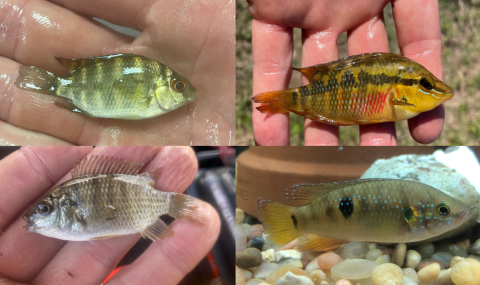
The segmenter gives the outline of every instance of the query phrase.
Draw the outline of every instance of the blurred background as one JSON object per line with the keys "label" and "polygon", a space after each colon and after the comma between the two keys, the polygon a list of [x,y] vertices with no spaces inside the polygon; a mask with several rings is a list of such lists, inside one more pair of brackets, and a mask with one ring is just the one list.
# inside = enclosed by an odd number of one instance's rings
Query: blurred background
{"label": "blurred background", "polygon": [[[221,220],[221,230],[217,241],[211,250],[207,255],[178,285],[194,284],[203,285],[233,285],[235,280],[234,275],[234,250],[235,212],[234,213],[235,201],[235,148],[231,147],[193,147],[199,164],[199,169],[195,179],[190,186],[186,189],[185,194],[198,198],[210,204],[215,208],[219,215]],[[139,240],[124,257],[119,263],[110,277],[124,266],[130,264],[134,261],[149,247],[152,242],[150,239],[139,238]],[[0,147],[0,160],[20,148],[21,147]],[[174,219],[164,215],[162,218],[167,224],[171,223]]]}
{"label": "blurred background", "polygon": [[[442,134],[432,145],[477,145],[480,137],[480,116],[477,111],[480,106],[480,30],[478,29],[480,21],[480,0],[439,0],[440,19],[442,39],[443,81],[454,90],[455,96],[445,104],[445,122]],[[236,133],[237,145],[254,145],[251,117],[252,109],[251,99],[252,93],[252,70],[253,66],[251,40],[251,17],[248,11],[248,3],[244,0],[237,0],[236,5],[237,10],[236,33],[236,70],[236,88],[237,92],[236,103]],[[303,117],[291,113],[290,118],[290,132],[291,145],[304,145]],[[398,46],[392,12],[391,4],[388,4],[384,10],[385,23],[391,52],[400,54]],[[340,127],[340,141],[342,145],[358,145],[358,126]],[[408,129],[407,121],[396,122],[398,145],[420,145],[411,138]],[[294,29],[294,47],[293,66],[300,67],[301,53],[301,29]],[[339,58],[347,57],[347,36],[344,32],[338,37]],[[289,88],[301,86],[301,74],[294,71]]]}

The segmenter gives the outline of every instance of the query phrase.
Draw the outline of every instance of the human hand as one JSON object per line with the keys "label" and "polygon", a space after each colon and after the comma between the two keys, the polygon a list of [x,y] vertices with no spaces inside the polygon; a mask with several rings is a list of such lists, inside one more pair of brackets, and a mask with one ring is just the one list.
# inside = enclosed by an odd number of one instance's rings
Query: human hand
{"label": "human hand", "polygon": [[[197,171],[197,162],[193,151],[187,147],[98,147],[94,149],[90,147],[25,147],[0,161],[0,212],[0,276],[18,282],[32,284],[100,284],[139,238],[140,234],[129,235],[108,239],[81,242],[61,240],[26,231],[23,227],[27,223],[21,218],[30,205],[54,186],[70,178],[70,169],[82,158],[91,154],[117,157],[146,164],[141,173],[161,167],[162,172],[154,187],[163,191],[182,192],[193,180]],[[177,233],[173,237],[153,242],[141,256],[131,264],[123,268],[105,284],[177,284],[207,253],[216,241],[220,226],[218,215],[210,205],[205,203],[205,226],[177,219],[169,226]]]}
{"label": "human hand", "polygon": [[[70,1],[64,0],[40,1],[0,0],[0,135],[0,144],[31,145],[75,144],[84,145],[225,145],[232,144],[231,135],[234,130],[235,98],[234,3],[219,0],[184,2],[166,0],[142,1],[121,0],[117,1]],[[85,117],[54,105],[51,97],[14,88],[20,64],[36,66],[62,76],[68,76],[68,72],[54,57],[60,57],[69,59],[113,54],[117,53],[136,53],[160,61],[187,78],[197,90],[197,100],[172,112],[148,120],[117,120]],[[141,31],[141,35],[134,39],[112,30],[87,17],[96,17]]]}
{"label": "human hand", "polygon": [[[302,28],[302,68],[338,59],[337,37],[343,32],[348,31],[348,55],[376,52],[389,52],[389,46],[382,11],[389,1],[377,1],[373,0],[360,2],[347,0],[332,1],[324,0],[283,1],[269,0],[248,0],[250,4],[250,11],[253,17],[252,28],[252,39],[254,66],[253,71],[253,95],[273,90],[287,90],[292,71],[293,41],[292,27]],[[402,0],[392,2],[398,41],[402,55],[418,62],[424,66],[438,78],[442,77],[440,27],[438,5],[438,1]],[[253,108],[253,123],[256,145],[289,145],[289,114],[266,115]],[[442,131],[445,108],[441,105],[436,108],[408,120],[410,133],[417,142],[430,143],[436,140]],[[395,122],[360,125],[360,145],[396,145]],[[339,127],[325,124],[305,119],[305,145],[339,145]],[[302,76],[302,84],[308,84],[308,80]],[[254,103],[254,107],[261,105]]]}

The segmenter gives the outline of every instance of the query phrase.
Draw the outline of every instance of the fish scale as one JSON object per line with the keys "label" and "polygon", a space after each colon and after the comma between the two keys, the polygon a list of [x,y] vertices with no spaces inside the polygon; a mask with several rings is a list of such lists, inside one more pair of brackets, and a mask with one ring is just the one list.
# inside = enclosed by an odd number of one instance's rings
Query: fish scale
{"label": "fish scale", "polygon": [[467,221],[471,214],[469,208],[457,200],[430,186],[413,181],[388,179],[366,179],[327,184],[301,184],[292,186],[286,193],[286,205],[261,199],[258,204],[259,216],[264,225],[266,233],[273,242],[279,245],[285,244],[296,238],[300,239],[298,250],[329,250],[349,241],[361,241],[383,243],[400,243],[413,242],[427,239],[449,231]]}
{"label": "fish scale", "polygon": [[[438,79],[426,69],[416,62],[398,55],[386,53],[373,53],[356,55],[332,62],[304,68],[295,68],[310,80],[308,85],[281,91],[272,91],[256,95],[252,101],[264,104],[256,109],[268,114],[291,112],[298,114],[319,122],[336,125],[364,124],[403,120],[407,119],[434,108],[453,96],[453,90]],[[434,87],[426,86],[425,80]]]}

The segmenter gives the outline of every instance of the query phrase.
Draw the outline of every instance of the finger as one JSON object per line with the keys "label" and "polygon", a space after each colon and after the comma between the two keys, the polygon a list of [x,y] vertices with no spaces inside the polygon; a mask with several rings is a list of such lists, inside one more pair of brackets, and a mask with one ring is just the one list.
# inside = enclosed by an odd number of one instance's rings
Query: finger
{"label": "finger", "polygon": [[81,16],[49,2],[45,1],[35,1],[5,0],[0,7],[0,16],[2,28],[2,35],[3,43],[0,47],[0,55],[8,57],[26,65],[33,65],[60,75],[68,75],[67,70],[53,57],[74,58],[107,54],[120,46],[130,44],[133,39],[109,29],[95,21]]}
{"label": "finger", "polygon": [[[405,57],[410,58],[420,63],[438,78],[442,80],[441,47],[441,38],[439,18],[438,1],[434,0],[429,1],[413,0],[398,0],[393,2],[393,12],[399,46],[402,53]],[[409,127],[411,135],[417,142],[426,144],[435,141],[441,133],[443,125],[444,111],[443,105],[432,110],[421,114],[416,117],[409,120]]]}
{"label": "finger", "polygon": [[165,284],[177,284],[186,274],[192,270],[209,251],[217,239],[220,227],[220,221],[217,213],[210,205],[205,203],[206,224],[202,225],[190,223],[186,221],[177,220],[172,223],[172,229],[177,233],[174,237],[162,240],[157,240],[135,261],[121,270],[109,280],[107,284],[154,284],[158,283]]}
{"label": "finger", "polygon": [[[383,13],[378,15],[348,31],[348,51],[349,55],[377,52],[389,52],[388,40],[383,17]],[[387,122],[389,123],[372,124],[359,126],[360,132],[360,145],[396,145],[395,122]]]}
{"label": "finger", "polygon": [[[0,231],[4,234],[0,236],[0,274],[22,282],[29,281],[43,266],[52,256],[50,252],[52,248],[56,249],[62,246],[63,242],[37,235],[33,236],[23,229],[25,223],[22,218],[16,218],[46,190],[50,188],[63,176],[83,157],[88,153],[91,147],[25,147],[0,161],[0,178],[3,183],[0,186]],[[16,217],[15,223],[11,224]]]}
{"label": "finger", "polygon": [[[141,235],[135,234],[111,239],[82,242],[68,242],[48,264],[40,274],[35,279],[32,284],[100,284],[121,259],[137,241]],[[193,180],[195,176],[197,168],[197,164],[195,156],[192,150],[187,147],[166,147],[157,151],[152,160],[151,155],[146,153],[139,153],[141,162],[145,162],[145,158],[149,159],[143,171],[148,171],[160,168],[162,172],[159,180],[156,181],[156,187],[160,187],[164,190],[179,192],[183,192]],[[132,159],[136,156],[133,151],[119,149],[117,150],[110,147],[106,147],[98,150],[98,152],[118,156],[119,151],[128,155],[127,159]],[[133,148],[138,151],[139,148]]]}
{"label": "finger", "polygon": [[[339,33],[331,29],[321,31],[309,30],[304,30],[303,36],[302,57],[302,67],[307,67],[322,63],[330,62],[338,59],[338,51],[337,40]],[[339,145],[339,127],[317,122],[309,119],[305,119],[305,145]],[[303,84],[308,84],[308,79],[302,76],[302,80]]]}
{"label": "finger", "polygon": [[[293,39],[292,28],[285,27],[268,24],[254,19],[252,22],[252,36],[253,58],[254,63],[253,68],[253,94],[256,95],[260,93],[275,90],[283,90],[288,89],[288,84],[290,80],[292,71],[291,64],[293,53]],[[288,114],[278,114],[268,115],[260,112],[255,108],[262,104],[253,103],[253,112],[252,116],[254,136],[257,145],[289,145],[290,141],[289,136],[289,118]]]}
{"label": "finger", "polygon": [[30,145],[34,145],[39,146],[44,145],[48,146],[63,145],[70,145],[70,144],[61,140],[39,133],[30,131],[15,127],[7,123],[0,121],[0,135],[1,133],[0,141],[0,145],[20,146],[21,145],[25,146]]}
{"label": "finger", "polygon": [[[136,29],[140,31],[144,29],[146,25],[145,18],[150,8],[154,4],[158,5],[161,4],[157,1],[150,0],[138,1],[119,0],[115,1],[83,1],[61,0],[51,0],[51,1],[67,9],[77,13],[103,19],[111,23]],[[164,5],[169,3],[162,3],[165,10],[169,9]],[[173,6],[178,3],[169,2]]]}

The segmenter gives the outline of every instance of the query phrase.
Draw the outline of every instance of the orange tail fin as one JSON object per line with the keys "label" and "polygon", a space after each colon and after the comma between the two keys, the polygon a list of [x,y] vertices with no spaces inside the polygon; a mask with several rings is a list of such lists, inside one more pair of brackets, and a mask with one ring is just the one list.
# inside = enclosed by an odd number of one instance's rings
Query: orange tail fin
{"label": "orange tail fin", "polygon": [[253,102],[258,103],[266,103],[263,105],[256,108],[261,112],[267,114],[282,113],[286,113],[290,111],[298,108],[297,98],[300,102],[299,98],[300,94],[298,88],[291,89],[278,91],[272,91],[264,93],[259,94],[253,97]]}

